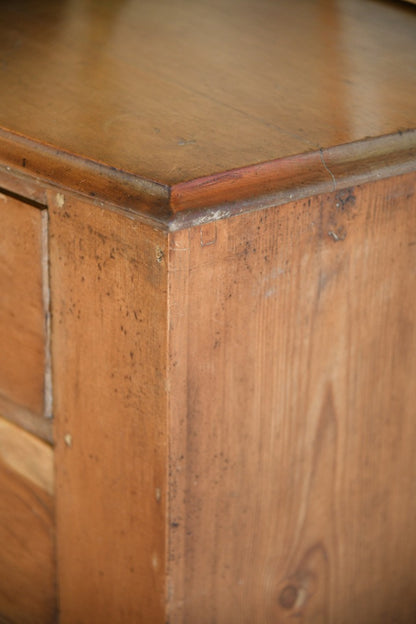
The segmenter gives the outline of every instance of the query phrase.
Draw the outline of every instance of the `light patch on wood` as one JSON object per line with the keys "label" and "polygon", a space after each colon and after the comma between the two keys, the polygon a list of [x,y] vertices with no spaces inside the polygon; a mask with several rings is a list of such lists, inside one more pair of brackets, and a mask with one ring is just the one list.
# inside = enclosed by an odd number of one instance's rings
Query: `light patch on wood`
{"label": "light patch on wood", "polygon": [[13,424],[6,421],[0,417],[0,458],[7,466],[20,475],[38,486],[48,493],[52,495],[54,490],[53,465],[53,450],[48,444],[40,440]]}
{"label": "light patch on wood", "polygon": [[158,570],[159,566],[159,558],[157,554],[158,553],[153,553],[152,558],[152,568],[156,571]]}
{"label": "light patch on wood", "polygon": [[64,195],[60,193],[59,192],[56,196],[56,204],[58,207],[59,208],[63,208],[65,202]]}
{"label": "light patch on wood", "polygon": [[161,263],[162,262],[164,257],[164,253],[163,249],[159,246],[156,246],[156,256],[157,262]]}
{"label": "light patch on wood", "polygon": [[207,224],[200,228],[200,243],[201,247],[215,245],[217,241],[217,229],[215,221],[214,223]]}

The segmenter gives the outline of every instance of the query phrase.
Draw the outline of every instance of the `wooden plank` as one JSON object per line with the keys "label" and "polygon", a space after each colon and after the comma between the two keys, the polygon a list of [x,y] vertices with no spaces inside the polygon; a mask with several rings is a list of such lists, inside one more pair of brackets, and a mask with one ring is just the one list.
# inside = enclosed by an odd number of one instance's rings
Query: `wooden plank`
{"label": "wooden plank", "polygon": [[166,466],[166,290],[165,235],[123,215],[80,202],[61,193],[50,195],[52,332],[57,485],[57,549],[61,624],[101,622],[128,623],[164,622]]}
{"label": "wooden plank", "polygon": [[219,624],[291,621],[328,624],[413,623],[416,619],[416,460],[416,383],[416,178],[412,174],[170,234],[169,315],[170,448],[169,623]]}
{"label": "wooden plank", "polygon": [[53,473],[53,452],[50,446],[12,424],[5,421],[0,417],[0,613],[0,621],[24,624],[46,624],[55,622],[56,610],[55,579],[54,527]]}
{"label": "wooden plank", "polygon": [[44,223],[43,211],[0,193],[0,394],[6,398],[38,415],[43,415],[44,407],[45,343],[46,342],[43,293],[43,245]]}

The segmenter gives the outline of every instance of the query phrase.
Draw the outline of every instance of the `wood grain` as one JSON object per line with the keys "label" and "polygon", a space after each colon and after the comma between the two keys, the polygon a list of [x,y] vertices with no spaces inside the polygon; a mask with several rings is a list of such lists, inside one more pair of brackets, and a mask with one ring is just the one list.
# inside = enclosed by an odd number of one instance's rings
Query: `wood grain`
{"label": "wood grain", "polygon": [[0,417],[0,454],[2,462],[17,474],[32,482],[52,497],[54,490],[53,467],[53,451],[51,447],[25,431]]}
{"label": "wood grain", "polygon": [[52,419],[48,418],[41,418],[36,414],[24,407],[15,403],[0,394],[0,413],[3,418],[13,423],[49,443],[52,444],[53,440],[53,426]]}
{"label": "wood grain", "polygon": [[56,608],[55,578],[54,526],[53,475],[53,454],[50,446],[0,418],[0,615],[0,621],[19,624],[46,624],[55,622]]}
{"label": "wood grain", "polygon": [[[122,2],[118,0],[58,3],[50,0],[3,1],[0,17],[0,52],[2,79],[5,85],[0,103],[0,128],[14,133],[15,141],[33,139],[38,148],[25,155],[22,149],[15,163],[19,170],[55,177],[71,178],[70,158],[75,159],[72,181],[85,179],[86,192],[96,192],[88,174],[80,179],[77,168],[105,168],[106,175],[94,174],[97,186],[115,176],[121,188],[130,173],[135,179],[137,195],[154,183],[169,186],[227,171],[388,134],[415,127],[415,9],[400,2],[365,2],[353,0],[311,2],[218,0],[211,2],[176,0],[169,2]],[[2,162],[10,165],[7,147],[2,144]],[[118,192],[107,184],[109,194]]]}
{"label": "wood grain", "polygon": [[43,289],[43,238],[45,225],[43,212],[39,209],[0,193],[0,346],[1,350],[0,363],[0,394],[9,400],[28,409],[39,416],[43,416],[44,410],[45,345],[46,341]]}
{"label": "wood grain", "polygon": [[416,437],[415,416],[416,394],[416,184],[412,174],[205,225],[170,234],[169,312],[170,446],[169,622],[202,624],[268,623],[292,621],[346,624],[413,623],[416,618],[416,586],[414,563],[416,556]]}
{"label": "wood grain", "polygon": [[416,132],[409,131],[400,134],[373,139],[341,146],[334,146],[314,152],[267,162],[261,164],[225,172],[172,186],[170,194],[170,210],[178,218],[170,220],[171,229],[186,224],[191,225],[203,216],[206,221],[219,213],[223,216],[231,216],[245,211],[284,204],[291,200],[307,198],[327,191],[341,190],[353,185],[414,171],[416,167]]}
{"label": "wood grain", "polygon": [[60,193],[50,194],[51,251],[51,283],[53,322],[53,344],[54,409],[57,479],[57,547],[61,624],[101,622],[128,623],[164,622],[165,577],[166,435],[166,235],[122,215],[80,202]]}

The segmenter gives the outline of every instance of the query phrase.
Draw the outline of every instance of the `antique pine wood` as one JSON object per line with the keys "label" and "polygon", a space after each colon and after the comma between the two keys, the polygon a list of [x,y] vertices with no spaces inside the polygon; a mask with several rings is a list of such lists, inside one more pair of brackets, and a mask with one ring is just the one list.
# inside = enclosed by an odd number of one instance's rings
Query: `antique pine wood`
{"label": "antique pine wood", "polygon": [[0,613],[0,622],[16,622],[23,624],[51,624],[56,621],[56,578],[54,544],[53,458],[53,452],[49,445],[2,419],[0,414]]}
{"label": "antique pine wood", "polygon": [[43,277],[45,221],[44,212],[35,207],[0,193],[0,290],[1,294],[0,315],[0,342],[1,346],[0,369],[0,405],[4,408],[7,401],[7,414],[11,417],[22,408],[32,415],[28,417],[36,430],[36,422],[44,416],[45,370],[45,323]]}
{"label": "antique pine wood", "polygon": [[391,0],[258,0],[167,1],[5,0],[0,13],[0,547],[0,622],[227,624],[300,622],[304,624],[413,624],[416,620],[416,419],[416,10],[412,5]]}
{"label": "antique pine wood", "polygon": [[[416,88],[414,71],[415,43],[415,9],[401,2],[348,0],[249,1],[241,0],[202,2],[175,1],[65,0],[18,0],[4,2],[0,16],[2,81],[5,86],[0,97],[0,143],[9,163],[42,177],[120,201],[133,192],[137,204],[169,202],[169,186],[231,170],[311,152],[372,137],[378,137],[414,127]],[[73,154],[85,157],[82,161],[73,158]]]}
{"label": "antique pine wood", "polygon": [[51,275],[53,327],[54,396],[56,420],[58,578],[62,622],[163,622],[164,610],[167,424],[166,419],[166,358],[166,235],[138,222],[82,202],[53,194],[49,200],[51,229]]}
{"label": "antique pine wood", "polygon": [[416,438],[415,417],[416,395],[416,176],[412,174],[302,201],[174,233],[170,237],[169,311],[171,336],[171,437],[170,470],[173,476],[170,510],[173,528],[169,544],[170,622],[237,623],[298,621],[349,624],[414,621],[416,614],[416,583],[414,563],[416,556]]}

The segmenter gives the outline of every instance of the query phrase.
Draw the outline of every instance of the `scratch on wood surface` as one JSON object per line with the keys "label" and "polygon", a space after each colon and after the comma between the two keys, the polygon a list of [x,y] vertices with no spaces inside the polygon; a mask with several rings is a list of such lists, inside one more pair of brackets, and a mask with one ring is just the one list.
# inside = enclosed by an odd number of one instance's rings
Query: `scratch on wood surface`
{"label": "scratch on wood surface", "polygon": [[215,245],[217,241],[217,228],[216,223],[213,223],[204,225],[200,229],[200,246],[203,247]]}
{"label": "scratch on wood surface", "polygon": [[347,233],[345,229],[346,228],[341,227],[336,230],[337,231],[332,230],[328,231],[328,235],[336,242],[342,241],[346,239]]}
{"label": "scratch on wood surface", "polygon": [[193,139],[186,139],[181,137],[177,140],[177,144],[180,146],[192,145],[197,143],[197,141]]}

